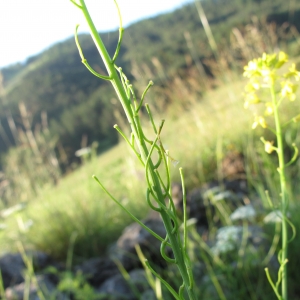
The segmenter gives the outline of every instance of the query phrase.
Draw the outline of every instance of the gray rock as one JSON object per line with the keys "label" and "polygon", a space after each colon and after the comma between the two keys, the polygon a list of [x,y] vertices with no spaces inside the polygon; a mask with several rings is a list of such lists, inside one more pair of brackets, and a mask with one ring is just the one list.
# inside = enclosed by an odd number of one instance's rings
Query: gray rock
{"label": "gray rock", "polygon": [[[212,221],[207,218],[210,216],[219,216],[215,212],[217,211],[216,206],[222,201],[226,202],[228,209],[234,210],[238,207],[245,204],[244,199],[245,194],[243,190],[246,188],[241,180],[236,180],[228,181],[224,180],[220,185],[218,182],[211,182],[207,184],[200,188],[196,188],[187,194],[187,206],[189,218],[194,218],[198,220],[197,224],[197,228],[208,228],[208,224]],[[208,216],[207,211],[210,211],[209,215]],[[221,225],[220,221],[217,225]]]}
{"label": "gray rock", "polygon": [[[2,275],[3,282],[4,288],[23,282],[23,277],[22,273],[25,266],[21,254],[17,253],[13,254],[14,253],[10,253],[3,255],[0,259],[0,268]],[[36,251],[34,252],[28,252],[27,255],[32,258],[35,269],[42,269],[46,267],[51,261],[50,257],[46,254],[42,252]]]}
{"label": "gray rock", "polygon": [[237,179],[233,180],[224,180],[223,183],[225,189],[233,192],[239,197],[243,197],[244,195],[248,193],[248,188],[247,181],[244,179]]}
{"label": "gray rock", "polygon": [[152,289],[150,290],[151,289],[147,290],[141,295],[140,300],[157,300],[157,298],[153,290]]}
{"label": "gray rock", "polygon": [[104,281],[113,276],[119,273],[118,268],[114,262],[109,258],[93,258],[86,261],[82,264],[77,266],[74,268],[75,272],[81,272],[86,279],[91,285],[95,287],[99,287]]}
{"label": "gray rock", "polygon": [[[217,290],[215,285],[212,279],[209,275],[205,275],[202,280],[199,286],[201,291],[201,299],[205,299],[218,300],[220,299],[220,295]],[[235,299],[233,296],[230,292],[227,286],[221,285],[222,292],[226,299]],[[219,276],[217,279],[219,284],[223,283],[221,282],[226,282],[226,278],[223,276]]]}
{"label": "gray rock", "polygon": [[49,266],[53,261],[51,257],[47,254],[43,252],[39,251],[35,251],[33,252],[27,252],[27,256],[28,254],[30,258],[31,256],[33,260],[33,264],[36,270],[37,268],[38,270],[43,269]]}
{"label": "gray rock", "polygon": [[21,283],[24,279],[22,275],[22,272],[25,267],[23,260],[20,254],[13,254],[10,253],[6,254],[0,258],[0,269],[1,271],[4,288],[8,287],[9,286]]}
{"label": "gray rock", "polygon": [[126,281],[120,273],[106,280],[97,291],[99,293],[108,297],[104,299],[115,299],[122,300],[120,299],[133,300],[140,299],[142,293],[149,289],[149,285],[145,277],[144,270],[140,269],[136,269],[129,273],[130,279]]}
{"label": "gray rock", "polygon": [[212,205],[203,197],[204,189],[200,188],[196,188],[187,194],[187,200],[188,212],[189,218],[196,218],[198,221],[198,226],[204,226],[208,227],[208,223],[206,211],[207,207]]}
{"label": "gray rock", "polygon": [[55,286],[47,277],[48,276],[40,275],[36,276],[37,284],[31,281],[29,285],[24,282],[21,283],[12,287],[7,288],[5,291],[5,295],[8,300],[24,300],[24,294],[28,292],[29,300],[40,300],[39,292],[43,294],[46,299],[50,299],[50,298],[58,300],[67,300],[66,296],[56,291]]}
{"label": "gray rock", "polygon": [[[136,223],[134,223],[125,228],[123,233],[114,246],[110,248],[109,255],[113,258],[118,260],[126,270],[130,270],[140,265],[140,262],[136,254],[135,246],[139,244],[144,254],[149,260],[154,261],[158,264],[164,261],[161,257],[160,252],[160,248],[161,242],[153,236],[146,230]],[[143,223],[160,236],[164,238],[166,233],[163,223],[160,219],[154,218],[156,219],[148,219],[143,221]]]}

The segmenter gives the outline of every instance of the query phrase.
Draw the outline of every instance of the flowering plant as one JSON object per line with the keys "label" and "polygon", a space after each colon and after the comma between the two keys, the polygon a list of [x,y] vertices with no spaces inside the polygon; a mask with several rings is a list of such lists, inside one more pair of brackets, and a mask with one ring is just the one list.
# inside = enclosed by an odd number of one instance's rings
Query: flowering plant
{"label": "flowering plant", "polygon": [[[111,195],[96,176],[93,176],[100,186],[114,202],[134,220],[161,242],[160,252],[162,257],[168,262],[177,265],[179,271],[182,279],[182,284],[177,291],[167,282],[151,267],[149,262],[145,260],[145,264],[152,273],[163,283],[176,300],[183,300],[186,294],[190,300],[196,300],[194,281],[190,259],[187,250],[187,228],[186,201],[183,171],[181,168],[179,170],[182,182],[183,196],[183,239],[180,234],[180,226],[171,192],[170,171],[170,161],[177,163],[168,153],[164,148],[160,136],[165,120],[162,120],[158,127],[155,123],[149,105],[145,104],[146,109],[154,132],[153,136],[148,138],[144,132],[139,116],[141,107],[144,105],[144,100],[148,90],[154,84],[151,80],[139,99],[136,94],[132,85],[120,67],[116,66],[116,60],[120,49],[124,31],[120,11],[116,0],[114,0],[119,16],[120,23],[119,32],[119,38],[113,58],[110,56],[90,16],[84,0],[70,0],[83,14],[88,25],[93,40],[106,67],[107,75],[100,74],[91,67],[85,57],[79,42],[77,33],[78,25],[76,27],[75,36],[75,40],[82,62],[91,73],[101,79],[106,80],[111,82],[122,105],[131,129],[131,134],[129,139],[117,124],[114,127],[127,143],[145,170],[145,175],[148,186],[146,194],[146,200],[150,208],[159,213],[163,221],[167,233],[165,237],[161,237],[144,224],[128,211],[125,206]],[[168,256],[167,246],[172,249],[172,257]],[[153,158],[155,151],[159,157],[157,159]],[[162,172],[166,175],[165,180],[161,174]]]}
{"label": "flowering plant", "polygon": [[[268,141],[261,137],[261,140],[264,144],[266,152],[270,154],[275,151],[277,153],[279,165],[277,169],[280,177],[281,201],[280,215],[282,226],[282,246],[278,257],[280,265],[277,282],[274,283],[267,268],[265,269],[269,281],[278,299],[283,300],[288,300],[287,287],[287,281],[288,243],[295,237],[295,231],[294,227],[287,217],[287,212],[289,205],[289,200],[287,195],[285,169],[295,161],[298,156],[298,149],[295,144],[292,145],[294,149],[294,154],[289,162],[285,162],[283,145],[282,128],[292,122],[300,122],[300,113],[282,126],[280,116],[280,107],[283,101],[287,100],[292,102],[296,100],[296,93],[298,86],[297,82],[300,80],[300,73],[296,68],[295,62],[293,63],[286,73],[281,74],[280,70],[288,61],[288,55],[282,51],[277,54],[268,54],[264,53],[261,58],[255,59],[249,62],[244,68],[244,74],[249,80],[245,88],[245,101],[244,106],[247,110],[250,106],[264,104],[266,109],[264,115],[259,115],[255,113],[255,119],[252,128],[254,129],[259,125],[263,128],[267,128],[276,135],[276,143],[273,141]],[[264,89],[268,90],[271,97],[271,101],[265,101],[259,92]],[[293,237],[288,241],[288,224],[293,228]],[[273,117],[275,123],[275,128],[270,127],[266,119]],[[269,198],[271,207],[275,207]],[[281,284],[281,294],[279,290]]]}

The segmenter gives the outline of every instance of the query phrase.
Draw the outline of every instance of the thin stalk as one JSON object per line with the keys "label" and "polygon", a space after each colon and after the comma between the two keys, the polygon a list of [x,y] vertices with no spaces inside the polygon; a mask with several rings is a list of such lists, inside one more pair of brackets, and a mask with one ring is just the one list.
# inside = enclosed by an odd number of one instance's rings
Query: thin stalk
{"label": "thin stalk", "polygon": [[207,37],[211,48],[213,53],[216,60],[217,62],[218,58],[218,52],[217,45],[213,36],[209,23],[207,19],[203,8],[200,0],[195,0],[196,10],[197,8],[198,13]]}
{"label": "thin stalk", "polygon": [[1,299],[6,300],[7,300],[5,293],[4,282],[3,284],[3,279],[2,274],[0,269],[0,295]]}
{"label": "thin stalk", "polygon": [[277,153],[279,162],[279,166],[278,171],[280,176],[281,196],[281,201],[282,223],[282,242],[281,259],[280,264],[284,264],[282,271],[282,285],[281,283],[282,299],[284,300],[288,300],[288,292],[287,294],[288,287],[287,268],[287,264],[283,262],[287,261],[288,247],[288,231],[287,229],[288,225],[286,220],[287,216],[288,201],[287,196],[286,183],[285,170],[284,151],[283,146],[282,133],[280,121],[278,108],[278,104],[276,101],[276,95],[274,85],[270,87],[274,109],[274,116],[276,128],[277,148]]}

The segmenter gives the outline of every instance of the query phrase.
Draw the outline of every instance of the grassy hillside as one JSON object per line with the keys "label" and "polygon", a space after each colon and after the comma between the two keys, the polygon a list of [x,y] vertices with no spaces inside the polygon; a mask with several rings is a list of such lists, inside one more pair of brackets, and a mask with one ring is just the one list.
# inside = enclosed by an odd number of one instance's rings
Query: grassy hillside
{"label": "grassy hillside", "polygon": [[[65,258],[68,250],[67,245],[72,232],[77,232],[78,236],[74,250],[74,256],[80,258],[98,255],[104,252],[107,245],[115,239],[125,225],[131,222],[130,218],[123,212],[105,195],[97,184],[91,177],[94,173],[100,179],[108,190],[130,210],[140,217],[145,217],[149,212],[144,195],[146,186],[143,169],[126,144],[123,142],[98,157],[93,157],[71,174],[61,180],[58,186],[45,188],[40,191],[40,195],[28,204],[24,212],[5,220],[8,230],[3,231],[0,240],[4,239],[2,245],[7,245],[8,250],[14,245],[14,241],[21,239],[29,246],[45,251],[58,258]],[[252,131],[253,114],[243,108],[243,98],[244,80],[235,80],[213,91],[208,92],[201,102],[193,105],[192,109],[187,111],[181,110],[178,117],[173,119],[167,117],[165,127],[161,135],[162,142],[174,158],[180,162],[179,166],[184,168],[186,176],[186,184],[188,191],[209,181],[223,178],[220,162],[230,152],[243,153],[246,163],[250,190],[261,197],[264,204],[268,205],[263,191],[267,189],[275,195],[278,191],[278,179],[276,167],[270,164],[276,161],[275,157],[270,158],[264,151],[263,145],[259,139],[261,135],[267,137],[268,133],[262,130]],[[290,168],[288,174],[289,189],[295,204],[299,199],[299,159],[297,164]],[[298,103],[283,107],[283,119],[288,119],[298,111]],[[296,145],[300,142],[296,123],[285,132],[285,136],[296,136]],[[174,183],[180,181],[178,166],[172,166],[171,170]],[[29,231],[17,227],[31,219],[34,225]],[[152,132],[149,122],[146,117],[143,121],[146,134]],[[158,123],[167,116],[163,112],[155,114],[155,122]],[[90,244],[89,240],[95,241]]]}

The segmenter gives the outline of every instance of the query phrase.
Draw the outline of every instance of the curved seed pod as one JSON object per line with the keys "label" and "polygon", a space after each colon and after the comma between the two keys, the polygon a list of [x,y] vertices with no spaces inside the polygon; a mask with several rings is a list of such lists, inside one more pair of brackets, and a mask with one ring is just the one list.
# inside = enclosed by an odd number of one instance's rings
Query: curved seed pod
{"label": "curved seed pod", "polygon": [[295,239],[296,235],[296,228],[294,224],[286,217],[285,218],[287,223],[288,223],[292,230],[292,236],[288,241],[288,243],[290,243]]}
{"label": "curved seed pod", "polygon": [[150,88],[154,84],[153,81],[149,81],[148,85],[147,86],[142,95],[141,100],[136,110],[136,113],[139,111],[143,103],[144,99],[146,95],[146,94]]}
{"label": "curved seed pod", "polygon": [[162,143],[160,147],[159,147],[162,158],[164,163],[164,167],[166,171],[167,177],[166,175],[167,179],[166,191],[169,191],[170,189],[171,183],[171,179],[169,167],[166,156],[166,152],[162,148]]}
{"label": "curved seed pod", "polygon": [[[90,66],[85,58],[81,47],[79,42],[78,35],[78,29],[79,25],[76,25],[75,32],[75,42],[79,52],[80,56],[82,60],[82,62],[91,73],[97,77],[109,81],[113,79],[109,76],[102,75],[97,72]],[[73,0],[72,2],[74,3]]]}
{"label": "curved seed pod", "polygon": [[127,99],[130,103],[130,93],[128,91],[126,81],[127,77],[124,74],[121,67],[116,67],[118,66],[114,65],[115,69],[119,72],[121,81],[122,83],[122,85],[127,97]]}
{"label": "curved seed pod", "polygon": [[184,283],[180,286],[179,290],[179,294],[180,300],[185,300],[184,297],[183,293],[184,291],[185,286]]}
{"label": "curved seed pod", "polygon": [[163,207],[161,208],[165,210],[164,211],[169,215],[169,217],[173,222],[173,226],[174,226],[171,232],[173,234],[175,234],[177,232],[178,228],[178,223],[176,215],[169,209],[165,207]]}
{"label": "curved seed pod", "polygon": [[151,123],[154,131],[155,133],[156,134],[157,134],[157,130],[155,125],[151,111],[148,103],[145,104],[145,105],[147,113],[148,113],[150,120]]}
{"label": "curved seed pod", "polygon": [[139,160],[144,167],[144,162],[142,161],[141,156],[136,150],[133,144],[131,143],[130,142],[126,136],[123,132],[116,123],[114,126],[114,127],[124,139],[134,152]]}
{"label": "curved seed pod", "polygon": [[165,249],[167,245],[168,235],[167,235],[164,241],[161,243],[160,252],[162,256],[167,262],[172,263],[176,263],[176,259],[171,258],[166,255],[165,250]]}
{"label": "curved seed pod", "polygon": [[[157,169],[160,165],[162,160],[162,156],[159,150],[158,153],[159,157],[157,162],[154,166],[154,169],[157,170]],[[155,147],[158,148],[158,147],[159,146]],[[157,174],[159,174],[158,171]],[[160,180],[162,183],[161,179]]]}
{"label": "curved seed pod", "polygon": [[149,178],[149,174],[148,170],[149,166],[149,162],[154,148],[155,146],[156,140],[157,142],[158,137],[157,136],[151,147],[145,164],[145,170],[146,180],[149,187],[152,188],[152,186],[151,182]]}
{"label": "curved seed pod", "polygon": [[119,20],[119,36],[118,43],[116,48],[115,53],[112,59],[113,64],[114,63],[118,56],[122,41],[124,30],[123,26],[122,25],[122,18],[121,14],[120,9],[116,0],[114,0],[114,2],[116,6],[118,14]]}
{"label": "curved seed pod", "polygon": [[289,166],[296,161],[297,157],[298,157],[299,151],[294,142],[292,145],[294,149],[294,154],[290,161],[285,165],[285,167]]}
{"label": "curved seed pod", "polygon": [[189,283],[189,289],[191,290],[193,289],[194,281],[191,265],[190,259],[189,258],[186,252],[185,250],[183,254],[186,267],[188,273],[189,281],[190,285]]}
{"label": "curved seed pod", "polygon": [[[158,170],[155,168],[154,171],[156,174],[159,180],[161,185],[165,191],[167,191],[165,186],[163,181]],[[166,192],[164,195],[165,197],[168,196],[168,192]]]}
{"label": "curved seed pod", "polygon": [[[152,194],[149,188],[147,188],[146,198],[147,202],[151,209],[155,211],[160,212],[162,211],[162,208],[158,207],[155,207],[151,202],[150,197],[150,193],[152,196]],[[158,202],[157,200],[156,202]]]}

